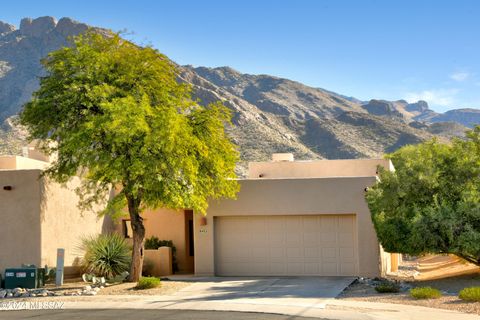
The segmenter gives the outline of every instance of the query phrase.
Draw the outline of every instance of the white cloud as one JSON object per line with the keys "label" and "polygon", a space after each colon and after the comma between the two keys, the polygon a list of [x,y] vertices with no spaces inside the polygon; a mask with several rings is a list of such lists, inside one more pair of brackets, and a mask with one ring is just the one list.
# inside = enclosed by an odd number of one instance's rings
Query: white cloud
{"label": "white cloud", "polygon": [[427,101],[431,105],[444,106],[452,106],[455,102],[455,95],[460,91],[457,89],[434,89],[430,90],[426,90],[419,92],[410,92],[405,95],[405,99],[410,103],[417,102],[419,100],[423,100]]}
{"label": "white cloud", "polygon": [[466,80],[470,77],[470,74],[467,72],[456,72],[452,74],[449,77],[455,81],[460,82],[462,82]]}

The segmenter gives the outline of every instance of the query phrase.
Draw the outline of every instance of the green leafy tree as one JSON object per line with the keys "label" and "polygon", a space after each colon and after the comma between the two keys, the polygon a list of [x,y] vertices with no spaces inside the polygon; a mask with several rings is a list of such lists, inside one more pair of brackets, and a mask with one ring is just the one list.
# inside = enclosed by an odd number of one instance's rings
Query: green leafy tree
{"label": "green leafy tree", "polygon": [[85,179],[78,193],[82,196],[81,204],[87,207],[100,200],[111,187],[115,186],[119,192],[109,203],[107,212],[113,212],[126,207],[130,216],[133,233],[132,265],[130,275],[131,281],[138,281],[141,274],[145,229],[141,213],[146,208],[190,208],[205,214],[208,198],[234,197],[239,188],[234,171],[238,153],[224,131],[231,118],[230,111],[220,103],[213,104],[203,107],[191,100],[189,85],[178,83],[176,67],[168,58],[150,47],[143,48],[123,39],[117,34],[102,35],[92,32],[73,38],[72,46],[63,48],[50,54],[43,62],[47,75],[41,79],[39,90],[34,93],[32,101],[26,104],[20,116],[21,123],[27,127],[31,139],[40,139],[45,152],[58,154],[58,158],[45,173],[60,182],[68,181],[72,176],[79,175]]}
{"label": "green leafy tree", "polygon": [[468,132],[465,140],[455,139],[448,145],[435,140],[413,146],[406,146],[388,156],[394,164],[395,172],[390,172],[380,168],[378,183],[367,191],[366,198],[372,214],[372,219],[380,242],[386,251],[405,253],[415,255],[426,253],[448,253],[453,254],[480,266],[480,125]]}

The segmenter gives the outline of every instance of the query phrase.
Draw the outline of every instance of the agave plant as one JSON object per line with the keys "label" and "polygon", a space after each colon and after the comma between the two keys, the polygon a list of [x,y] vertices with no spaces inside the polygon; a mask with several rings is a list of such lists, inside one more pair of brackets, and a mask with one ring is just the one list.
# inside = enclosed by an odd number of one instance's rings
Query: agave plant
{"label": "agave plant", "polygon": [[83,238],[80,248],[84,253],[82,264],[86,272],[95,274],[96,276],[105,277],[108,279],[113,278],[129,270],[131,262],[131,249],[123,237],[115,233],[103,234],[96,236]]}

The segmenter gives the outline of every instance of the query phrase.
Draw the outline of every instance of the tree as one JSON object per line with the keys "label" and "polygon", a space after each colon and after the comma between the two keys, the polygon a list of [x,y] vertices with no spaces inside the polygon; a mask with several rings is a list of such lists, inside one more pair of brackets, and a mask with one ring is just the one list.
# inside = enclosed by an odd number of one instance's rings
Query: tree
{"label": "tree", "polygon": [[238,152],[225,133],[225,125],[230,122],[230,111],[220,103],[211,104],[205,107],[200,106],[191,99],[189,85],[178,83],[176,67],[168,58],[150,47],[143,48],[121,38],[118,34],[100,35],[94,32],[88,32],[73,39],[72,46],[63,48],[50,54],[43,62],[47,75],[41,79],[39,88],[21,113],[20,122],[28,129],[30,139],[41,139],[43,150],[49,154],[58,153],[58,159],[44,172],[59,182],[67,182],[72,176],[80,175],[84,181],[79,191],[82,205],[87,206],[99,201],[112,186],[122,190],[109,202],[106,212],[112,212],[127,207],[133,231],[133,247],[130,280],[137,281],[141,275],[145,229],[141,213],[146,208],[189,208],[202,213],[206,212],[208,200],[223,197],[234,197],[239,188],[234,171]]}
{"label": "tree", "polygon": [[395,172],[390,172],[380,168],[378,183],[367,191],[366,198],[372,214],[372,219],[380,242],[386,251],[403,253],[415,255],[427,253],[448,253],[453,254],[480,266],[480,125],[468,132],[465,140],[455,139],[447,145],[434,140],[419,145],[403,147],[389,156],[395,166]]}

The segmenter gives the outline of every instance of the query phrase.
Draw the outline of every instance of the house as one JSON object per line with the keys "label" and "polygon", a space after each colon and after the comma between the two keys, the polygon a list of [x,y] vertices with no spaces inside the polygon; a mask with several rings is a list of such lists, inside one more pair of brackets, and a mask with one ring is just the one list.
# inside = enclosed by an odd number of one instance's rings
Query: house
{"label": "house", "polygon": [[[163,209],[148,211],[144,214],[147,237],[154,236],[167,240],[172,240],[177,248],[177,259],[180,272],[193,273],[198,276],[305,276],[309,275],[332,276],[356,276],[375,277],[390,271],[398,263],[399,255],[384,252],[379,245],[364,196],[366,189],[376,183],[378,165],[393,171],[392,162],[383,159],[294,161],[292,154],[274,154],[271,162],[250,162],[248,178],[239,180],[241,187],[236,199],[226,199],[211,201],[206,215],[194,214],[189,210],[178,211]],[[122,232],[128,237],[128,219],[123,219],[121,226]]]}
{"label": "house", "polygon": [[[77,206],[79,198],[73,189],[80,184],[79,178],[74,178],[65,185],[59,185],[40,175],[49,164],[50,159],[32,145],[24,149],[24,156],[0,156],[0,273],[4,273],[5,268],[18,267],[24,264],[55,267],[56,263],[57,248],[65,248],[65,275],[78,274],[78,267],[80,252],[78,248],[80,244],[82,237],[95,235],[113,229],[113,224],[108,217],[98,218],[95,210],[90,212],[82,212]],[[105,204],[100,204],[95,209],[102,209]]]}

